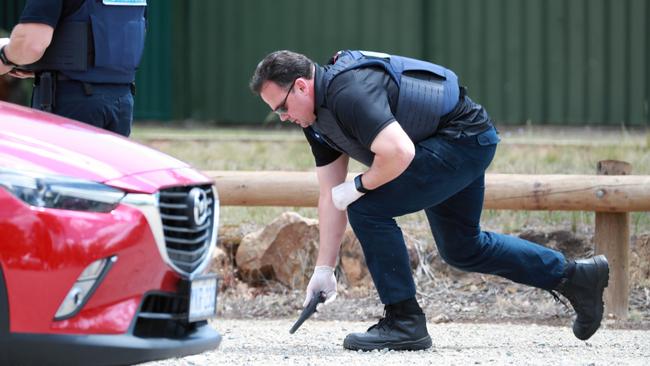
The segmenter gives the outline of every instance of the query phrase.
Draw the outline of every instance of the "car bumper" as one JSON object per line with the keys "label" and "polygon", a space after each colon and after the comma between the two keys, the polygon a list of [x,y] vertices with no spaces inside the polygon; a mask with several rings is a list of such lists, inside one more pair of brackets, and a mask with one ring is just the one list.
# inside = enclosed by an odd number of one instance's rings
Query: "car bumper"
{"label": "car bumper", "polygon": [[0,365],[9,365],[124,365],[175,357],[180,357],[215,349],[219,346],[222,338],[220,334],[205,323],[181,339],[159,338],[142,338],[127,334],[123,335],[53,335],[13,333],[8,334],[5,339],[0,339]]}

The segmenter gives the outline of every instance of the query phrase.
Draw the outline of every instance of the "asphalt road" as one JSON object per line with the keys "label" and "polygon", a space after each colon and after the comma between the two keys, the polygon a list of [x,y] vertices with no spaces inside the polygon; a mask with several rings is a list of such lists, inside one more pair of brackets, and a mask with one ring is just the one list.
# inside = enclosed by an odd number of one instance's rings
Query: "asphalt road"
{"label": "asphalt road", "polygon": [[429,324],[428,329],[433,341],[433,347],[425,351],[411,352],[378,351],[370,352],[353,352],[342,349],[342,340],[348,332],[364,331],[371,323],[354,322],[309,320],[294,334],[290,335],[289,330],[295,319],[263,320],[248,320],[216,319],[212,324],[223,336],[223,342],[218,350],[183,358],[146,363],[147,366],[268,365],[327,365],[338,366],[363,365],[650,365],[650,331],[642,330],[601,329],[588,341],[580,341],[574,337],[569,327],[560,327],[529,325],[450,323],[441,324]]}

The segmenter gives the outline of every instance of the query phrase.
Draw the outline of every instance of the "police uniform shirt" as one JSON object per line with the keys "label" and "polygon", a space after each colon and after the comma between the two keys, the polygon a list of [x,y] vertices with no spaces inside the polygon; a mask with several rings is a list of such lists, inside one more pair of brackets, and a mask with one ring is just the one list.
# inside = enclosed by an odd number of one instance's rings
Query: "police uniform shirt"
{"label": "police uniform shirt", "polygon": [[41,0],[27,0],[19,21],[21,23],[35,23],[46,24],[56,29],[59,20],[75,12],[83,4],[84,0],[49,0],[45,1]]}

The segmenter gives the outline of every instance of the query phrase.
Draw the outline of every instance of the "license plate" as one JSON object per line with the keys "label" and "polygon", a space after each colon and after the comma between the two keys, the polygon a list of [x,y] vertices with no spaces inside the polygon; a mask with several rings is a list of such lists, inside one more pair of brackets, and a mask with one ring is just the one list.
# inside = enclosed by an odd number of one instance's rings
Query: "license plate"
{"label": "license plate", "polygon": [[213,317],[216,311],[217,283],[217,276],[212,277],[204,277],[192,280],[190,290],[189,313],[189,321],[192,322],[202,320]]}

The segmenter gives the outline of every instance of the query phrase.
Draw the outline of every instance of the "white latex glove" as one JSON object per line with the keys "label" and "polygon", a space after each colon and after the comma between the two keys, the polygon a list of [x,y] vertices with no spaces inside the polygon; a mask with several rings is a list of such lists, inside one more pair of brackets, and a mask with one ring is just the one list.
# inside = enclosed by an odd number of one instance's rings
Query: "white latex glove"
{"label": "white latex glove", "polygon": [[355,201],[365,194],[357,191],[354,181],[347,181],[332,188],[332,199],[334,204],[337,209],[342,211],[346,210],[347,206]]}
{"label": "white latex glove", "polygon": [[2,47],[6,45],[10,42],[10,38],[0,38],[0,47]]}
{"label": "white latex glove", "polygon": [[322,291],[325,295],[326,299],[323,305],[330,303],[336,298],[337,292],[337,283],[334,274],[334,268],[327,266],[316,266],[313,273],[306,290],[306,297],[302,307],[307,306],[315,294],[317,294]]}

